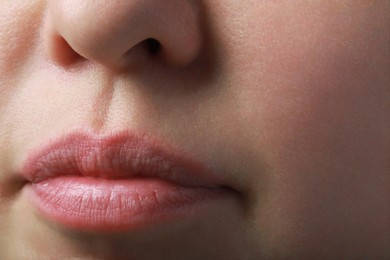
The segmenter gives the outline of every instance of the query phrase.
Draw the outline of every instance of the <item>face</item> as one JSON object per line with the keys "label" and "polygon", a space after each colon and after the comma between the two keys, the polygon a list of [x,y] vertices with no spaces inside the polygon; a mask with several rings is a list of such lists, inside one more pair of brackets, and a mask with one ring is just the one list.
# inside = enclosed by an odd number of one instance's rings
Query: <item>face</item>
{"label": "face", "polygon": [[[390,38],[389,34],[390,2],[370,0],[256,1],[217,0],[213,1],[174,0],[167,3],[159,1],[78,1],[74,0],[32,1],[2,1],[0,13],[0,201],[0,258],[10,259],[77,258],[119,258],[152,259],[163,256],[169,259],[238,259],[321,257],[348,257],[389,258],[390,210],[389,181],[390,127]],[[130,161],[140,155],[149,167],[161,164],[148,164],[150,158],[159,156],[176,166],[186,165],[183,175],[191,179],[189,187],[180,181],[173,184],[158,171],[140,170],[142,178],[132,176],[118,179],[112,177],[117,170],[113,162],[106,169],[95,162],[92,170],[80,170],[89,154],[99,158],[118,159],[120,152],[130,154]],[[120,219],[95,221],[99,198],[138,197],[141,204],[150,198],[149,189],[155,196],[148,211],[126,206],[104,211]],[[44,182],[30,176],[50,171]],[[135,185],[135,193],[125,185]],[[143,178],[152,172],[155,178]]]}

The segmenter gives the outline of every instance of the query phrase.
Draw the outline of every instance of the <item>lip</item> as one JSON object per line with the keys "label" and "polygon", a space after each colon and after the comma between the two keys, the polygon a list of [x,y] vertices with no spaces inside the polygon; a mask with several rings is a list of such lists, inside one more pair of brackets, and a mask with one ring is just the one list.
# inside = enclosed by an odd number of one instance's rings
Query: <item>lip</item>
{"label": "lip", "polygon": [[48,220],[66,228],[87,231],[129,231],[189,218],[209,209],[215,204],[216,200],[232,198],[234,191],[225,187],[221,179],[202,164],[186,156],[181,152],[158,140],[146,135],[138,135],[129,131],[124,131],[103,135],[85,131],[75,131],[51,141],[30,153],[22,167],[22,176],[30,182],[27,186],[28,197],[38,214]]}

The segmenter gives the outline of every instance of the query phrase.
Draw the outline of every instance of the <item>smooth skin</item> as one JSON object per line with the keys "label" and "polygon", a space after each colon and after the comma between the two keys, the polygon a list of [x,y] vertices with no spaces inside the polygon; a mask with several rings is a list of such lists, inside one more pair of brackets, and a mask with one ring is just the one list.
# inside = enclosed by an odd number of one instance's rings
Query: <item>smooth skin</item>
{"label": "smooth skin", "polygon": [[[242,0],[214,0],[210,1],[180,0],[165,1],[149,0],[82,1],[74,0],[0,0],[0,259],[110,259],[114,258],[147,259],[390,259],[390,0]],[[83,234],[54,225],[40,216],[28,202],[24,188],[25,184],[19,176],[20,169],[30,150],[44,142],[75,129],[103,132],[125,129],[148,133],[168,141],[202,162],[222,177],[228,186],[237,191],[237,199],[171,228],[163,228],[113,235],[94,233]]]}

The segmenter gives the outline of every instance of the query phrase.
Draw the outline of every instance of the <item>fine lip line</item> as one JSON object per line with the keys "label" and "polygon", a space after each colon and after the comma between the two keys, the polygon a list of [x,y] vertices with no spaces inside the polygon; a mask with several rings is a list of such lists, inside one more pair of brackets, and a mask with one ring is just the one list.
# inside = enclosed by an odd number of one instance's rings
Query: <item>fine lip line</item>
{"label": "fine lip line", "polygon": [[98,134],[90,131],[76,130],[50,141],[46,144],[30,152],[22,166],[21,173],[26,180],[32,183],[38,183],[49,179],[67,176],[78,176],[100,178],[111,180],[123,179],[156,178],[182,186],[209,188],[228,188],[218,176],[201,163],[193,159],[169,145],[155,138],[145,134],[137,134],[131,131],[127,130],[104,134]]}

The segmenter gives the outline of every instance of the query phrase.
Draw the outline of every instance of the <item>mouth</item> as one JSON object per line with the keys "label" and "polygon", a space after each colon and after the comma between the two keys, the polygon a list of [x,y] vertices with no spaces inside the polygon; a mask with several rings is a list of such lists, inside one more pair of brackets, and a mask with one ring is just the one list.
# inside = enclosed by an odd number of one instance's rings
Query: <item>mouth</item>
{"label": "mouth", "polygon": [[213,207],[220,200],[230,200],[236,195],[234,190],[223,185],[223,181],[201,163],[190,158],[182,153],[159,141],[146,135],[140,136],[128,131],[124,131],[106,135],[100,135],[86,131],[77,131],[54,140],[30,153],[22,167],[22,176],[29,182],[26,186],[28,198],[40,216],[65,228],[83,231],[93,231],[112,232],[137,230],[152,226],[190,218]]}

